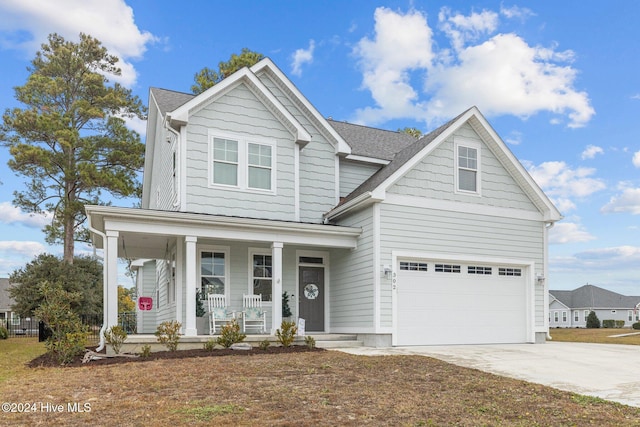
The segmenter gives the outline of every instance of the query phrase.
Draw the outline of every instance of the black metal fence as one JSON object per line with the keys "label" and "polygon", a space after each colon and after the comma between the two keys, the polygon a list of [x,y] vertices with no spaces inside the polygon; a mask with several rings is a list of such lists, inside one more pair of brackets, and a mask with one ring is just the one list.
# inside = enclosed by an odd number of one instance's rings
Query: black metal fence
{"label": "black metal fence", "polygon": [[[47,337],[47,329],[44,323],[35,318],[28,318],[24,319],[4,319],[0,320],[0,325],[4,326],[9,333],[9,337],[38,337],[40,341],[44,341]],[[87,326],[88,332],[88,340],[90,344],[98,343],[100,336],[100,332],[103,322],[103,317],[100,313],[93,315],[81,315],[80,317],[83,324]],[[118,322],[129,335],[137,333],[137,319],[136,312],[127,312],[118,314]]]}

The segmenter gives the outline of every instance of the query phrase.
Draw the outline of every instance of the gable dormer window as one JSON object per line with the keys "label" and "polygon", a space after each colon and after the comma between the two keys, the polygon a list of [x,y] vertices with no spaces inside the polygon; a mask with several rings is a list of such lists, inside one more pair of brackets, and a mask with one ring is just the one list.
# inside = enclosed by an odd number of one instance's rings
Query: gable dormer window
{"label": "gable dormer window", "polygon": [[213,135],[210,131],[210,186],[217,186],[234,187],[240,190],[263,192],[275,192],[275,142],[266,140],[257,140],[253,138],[246,138],[239,135]]}
{"label": "gable dormer window", "polygon": [[456,176],[456,190],[459,192],[480,194],[480,172],[479,167],[480,153],[479,146],[475,144],[459,143],[456,146],[456,167],[457,171]]}

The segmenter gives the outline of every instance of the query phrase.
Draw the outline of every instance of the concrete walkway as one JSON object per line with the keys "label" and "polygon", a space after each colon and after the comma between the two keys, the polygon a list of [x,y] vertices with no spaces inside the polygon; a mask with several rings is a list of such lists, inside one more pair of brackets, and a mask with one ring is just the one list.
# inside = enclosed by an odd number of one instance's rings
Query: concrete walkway
{"label": "concrete walkway", "polygon": [[415,355],[428,356],[461,366],[478,369],[483,371],[553,387],[558,389],[601,398],[640,408],[640,347],[627,345],[553,342],[542,344],[463,345],[453,346],[424,346],[377,348],[365,347],[338,349],[347,353],[373,356],[380,355]]}

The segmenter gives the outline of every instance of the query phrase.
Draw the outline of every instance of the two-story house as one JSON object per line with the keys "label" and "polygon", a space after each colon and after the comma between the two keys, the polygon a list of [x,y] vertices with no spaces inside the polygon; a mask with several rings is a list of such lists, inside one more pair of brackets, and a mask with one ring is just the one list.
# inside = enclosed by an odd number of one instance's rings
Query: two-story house
{"label": "two-story house", "polygon": [[154,88],[150,89],[142,209],[96,206],[85,207],[95,246],[105,249],[105,325],[117,323],[117,257],[147,259],[139,264],[139,295],[152,302],[151,310],[142,311],[141,332],[153,332],[160,321],[176,319],[182,323],[186,337],[209,332],[196,330],[196,293],[223,293],[231,307],[241,307],[243,294],[261,294],[268,311],[268,330],[273,331],[281,325],[282,292],[288,292],[294,318],[305,318],[307,332],[357,334],[367,345],[398,345],[543,342],[548,331],[547,232],[562,217],[475,106],[418,140],[408,135],[325,119],[273,62],[266,58],[250,68],[244,68],[198,96]]}

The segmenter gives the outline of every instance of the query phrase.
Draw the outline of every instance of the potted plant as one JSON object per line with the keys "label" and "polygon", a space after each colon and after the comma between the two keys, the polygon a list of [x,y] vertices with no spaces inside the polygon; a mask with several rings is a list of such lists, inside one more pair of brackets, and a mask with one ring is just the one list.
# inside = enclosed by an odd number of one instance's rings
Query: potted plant
{"label": "potted plant", "polygon": [[208,332],[208,325],[206,317],[205,318],[206,313],[199,289],[196,293],[196,326],[198,335],[206,335]]}

